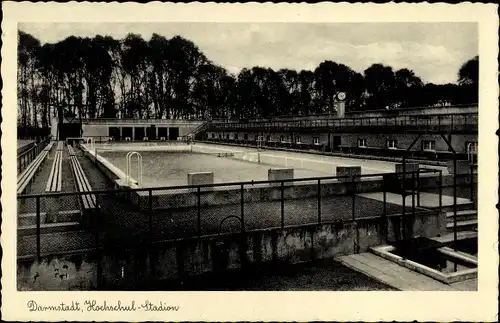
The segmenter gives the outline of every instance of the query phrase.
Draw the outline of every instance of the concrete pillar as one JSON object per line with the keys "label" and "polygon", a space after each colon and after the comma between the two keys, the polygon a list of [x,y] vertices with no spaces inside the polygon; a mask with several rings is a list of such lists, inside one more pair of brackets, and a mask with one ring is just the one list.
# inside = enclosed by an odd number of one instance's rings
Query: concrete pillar
{"label": "concrete pillar", "polygon": [[122,140],[123,136],[123,127],[120,126],[119,129],[119,140]]}
{"label": "concrete pillar", "polygon": [[[195,173],[188,173],[187,182],[188,185],[196,185],[213,184],[214,182],[214,173],[212,172],[197,172]],[[213,190],[213,187],[205,187],[207,188],[202,188],[201,191],[209,191]],[[198,189],[193,189],[194,192]]]}
{"label": "concrete pillar", "polygon": [[131,140],[134,141],[135,139],[135,128],[136,127],[132,126],[132,136]]}
{"label": "concrete pillar", "polygon": [[342,118],[344,118],[345,114],[345,101],[339,101],[334,105],[336,105],[337,113],[337,117]]}
{"label": "concrete pillar", "polygon": [[340,178],[339,181],[342,182],[352,182],[354,177],[354,181],[360,181],[360,177],[355,177],[356,176],[361,175],[361,166],[337,166],[336,171],[336,176],[345,176],[344,178]]}
{"label": "concrete pillar", "polygon": [[159,140],[158,135],[158,128],[159,127],[155,126],[155,140]]}
{"label": "concrete pillar", "polygon": [[[268,172],[268,179],[269,181],[280,180],[284,180],[293,179],[294,177],[294,169],[288,168],[275,168],[273,169],[269,169]],[[285,181],[284,186],[292,186],[294,182],[286,182]],[[274,186],[281,186],[281,183],[277,182],[279,183],[272,183],[269,185]]]}
{"label": "concrete pillar", "polygon": [[[144,136],[143,137],[148,137],[147,131],[147,127],[144,127]],[[144,138],[140,138],[142,139]]]}

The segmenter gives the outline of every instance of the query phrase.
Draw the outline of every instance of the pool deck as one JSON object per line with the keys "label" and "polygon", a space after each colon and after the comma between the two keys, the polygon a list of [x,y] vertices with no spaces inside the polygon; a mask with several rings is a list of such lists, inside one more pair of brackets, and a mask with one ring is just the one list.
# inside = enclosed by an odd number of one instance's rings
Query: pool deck
{"label": "pool deck", "polygon": [[337,258],[343,265],[364,274],[369,277],[375,280],[399,290],[404,291],[473,291],[477,290],[477,279],[472,279],[448,285],[431,278],[408,269],[390,261],[368,252],[364,253],[356,254],[346,256],[342,256]]}

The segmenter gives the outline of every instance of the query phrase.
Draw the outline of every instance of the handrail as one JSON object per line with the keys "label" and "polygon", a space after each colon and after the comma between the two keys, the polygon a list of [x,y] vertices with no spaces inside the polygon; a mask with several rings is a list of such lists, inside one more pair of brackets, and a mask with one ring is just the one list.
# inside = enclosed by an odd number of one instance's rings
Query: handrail
{"label": "handrail", "polygon": [[131,151],[133,152],[128,152],[126,156],[127,167],[127,171],[126,176],[127,184],[130,184],[131,180],[131,160],[133,156],[137,156],[137,173],[138,171],[137,178],[137,183],[139,186],[142,182],[142,177],[143,173],[142,168],[142,155],[135,151]]}
{"label": "handrail", "polygon": [[[293,182],[305,182],[321,180],[331,180],[348,179],[350,176],[324,176],[322,177],[316,177],[300,178],[276,180],[247,181],[206,184],[188,185],[167,186],[150,188],[140,188],[120,189],[93,191],[97,194],[118,193],[127,191],[134,192],[146,192],[150,190],[159,191],[185,189],[191,189],[213,187],[235,186],[248,185],[274,184],[284,182],[284,183]],[[79,192],[65,192],[63,193],[35,194],[25,195],[18,195],[17,199],[33,198],[37,196],[51,197],[62,196],[79,195]],[[410,175],[417,172],[406,171],[405,173],[401,172],[379,173],[366,174],[356,175],[356,178],[366,178],[381,177],[389,175],[395,176],[396,175]],[[427,173],[432,174],[441,172],[437,169],[426,169],[419,171],[419,174],[425,174]]]}

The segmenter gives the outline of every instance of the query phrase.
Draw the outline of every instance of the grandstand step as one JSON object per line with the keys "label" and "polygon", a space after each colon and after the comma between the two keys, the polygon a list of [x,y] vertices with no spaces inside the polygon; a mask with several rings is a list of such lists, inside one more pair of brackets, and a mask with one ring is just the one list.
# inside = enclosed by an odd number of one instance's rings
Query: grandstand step
{"label": "grandstand step", "polygon": [[[476,220],[464,220],[462,221],[457,221],[457,230],[470,230],[477,229],[478,221]],[[448,221],[447,225],[446,226],[449,232],[454,230],[454,221]]]}
{"label": "grandstand step", "polygon": [[[55,220],[54,222],[60,223],[69,222],[75,222],[80,221],[81,217],[81,211],[77,210],[73,210],[69,211],[60,211],[54,216]],[[24,214],[20,214],[18,218],[18,226],[25,226],[36,225],[36,213],[28,213]],[[40,215],[41,222],[42,224],[46,223],[47,216],[46,212],[41,212]]]}
{"label": "grandstand step", "polygon": [[[40,225],[40,233],[45,234],[59,232],[64,232],[71,231],[80,230],[81,228],[80,222],[63,222],[61,223],[48,223]],[[18,236],[36,235],[36,225],[30,225],[26,226],[22,226],[18,227]]]}
{"label": "grandstand step", "polygon": [[[471,210],[463,210],[457,211],[457,220],[477,220],[478,213],[477,210],[473,209]],[[454,216],[454,212],[452,211],[448,211],[450,212],[446,212],[446,216],[448,220],[449,221],[453,221]]]}

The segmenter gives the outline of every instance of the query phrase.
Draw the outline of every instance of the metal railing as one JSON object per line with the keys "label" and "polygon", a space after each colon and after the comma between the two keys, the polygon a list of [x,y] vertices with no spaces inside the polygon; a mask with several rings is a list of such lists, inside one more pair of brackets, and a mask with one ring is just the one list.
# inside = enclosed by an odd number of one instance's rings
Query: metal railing
{"label": "metal railing", "polygon": [[26,168],[42,151],[48,144],[50,142],[50,138],[45,138],[37,142],[35,142],[31,144],[31,148],[21,153],[17,156],[17,168],[18,174],[21,174]]}
{"label": "metal railing", "polygon": [[[32,234],[36,238],[33,244],[34,250],[20,253],[41,255],[53,252],[62,252],[64,248],[75,249],[137,246],[143,243],[173,239],[182,239],[227,233],[300,225],[348,222],[354,223],[362,218],[379,218],[384,224],[386,239],[388,239],[387,216],[416,215],[431,211],[420,206],[420,194],[414,194],[414,204],[407,206],[406,213],[398,203],[388,202],[388,194],[401,195],[401,190],[410,187],[414,192],[438,190],[440,202],[443,194],[442,172],[432,169],[420,169],[415,172],[379,174],[321,177],[268,181],[255,181],[184,186],[96,191],[84,193],[76,192],[18,196],[18,214],[35,214],[35,228]],[[81,209],[79,202],[84,195],[95,195],[98,208],[84,212],[84,222],[88,227],[86,240],[78,245],[65,244],[54,251],[49,250],[57,241],[49,241],[42,231],[51,216]],[[365,192],[380,192],[378,200],[361,196]],[[409,238],[403,235],[402,239]]]}
{"label": "metal railing", "polygon": [[299,129],[300,130],[310,129],[327,128],[333,131],[351,131],[368,127],[370,128],[391,129],[402,127],[408,130],[445,131],[449,132],[451,131],[464,132],[468,131],[477,132],[478,120],[478,113],[461,113],[459,114],[410,115],[393,116],[332,118],[325,117],[312,120],[294,120],[282,121],[278,120],[246,121],[233,122],[217,121],[212,121],[208,129],[209,131],[224,130],[273,129],[278,129],[283,131]]}

